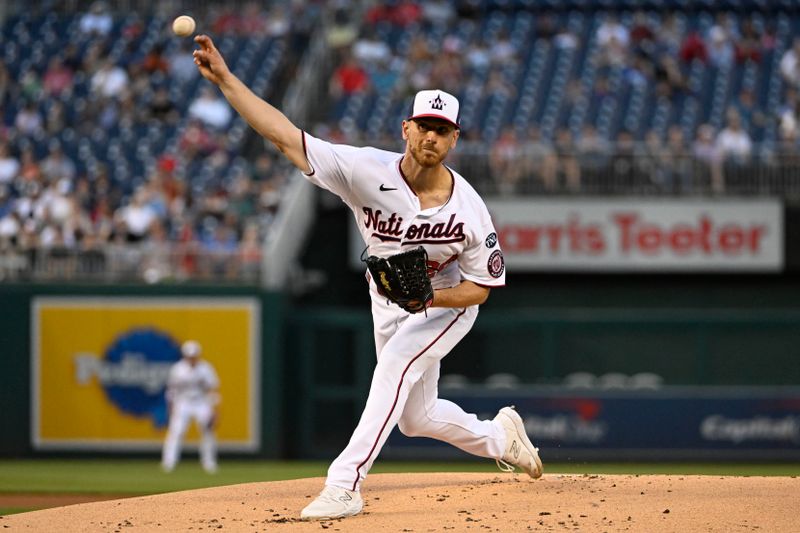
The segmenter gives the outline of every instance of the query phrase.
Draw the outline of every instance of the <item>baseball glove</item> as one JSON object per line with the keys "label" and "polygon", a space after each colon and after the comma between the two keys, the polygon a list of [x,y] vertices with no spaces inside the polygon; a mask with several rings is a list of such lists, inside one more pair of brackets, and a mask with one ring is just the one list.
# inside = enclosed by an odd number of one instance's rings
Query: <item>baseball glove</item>
{"label": "baseball glove", "polygon": [[365,260],[369,271],[375,282],[380,293],[388,299],[409,313],[425,312],[433,301],[433,290],[427,271],[427,252],[420,246],[416,248],[402,252],[385,259],[370,255]]}

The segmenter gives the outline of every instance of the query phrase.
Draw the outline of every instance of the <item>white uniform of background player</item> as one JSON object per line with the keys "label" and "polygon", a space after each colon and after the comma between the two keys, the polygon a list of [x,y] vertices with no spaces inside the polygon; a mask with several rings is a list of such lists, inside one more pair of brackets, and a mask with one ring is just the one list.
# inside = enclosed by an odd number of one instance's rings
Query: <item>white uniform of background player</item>
{"label": "white uniform of background player", "polygon": [[216,408],[219,401],[219,381],[215,370],[209,362],[200,358],[202,349],[199,343],[189,339],[181,345],[182,359],[171,367],[167,383],[166,396],[169,412],[169,425],[163,447],[162,466],[165,471],[172,471],[180,458],[182,440],[192,420],[196,422],[201,433],[200,460],[204,470],[212,474],[217,468],[217,456],[215,432]]}
{"label": "white uniform of background player", "polygon": [[404,155],[370,148],[331,145],[302,132],[278,110],[254,94],[229,69],[210,38],[202,34],[194,39],[201,49],[194,51],[195,62],[204,78],[218,85],[224,96],[249,124],[287,156],[312,182],[339,195],[352,210],[370,254],[385,257],[421,245],[427,250],[435,298],[426,313],[408,314],[378,294],[375,285],[370,281],[377,363],[365,409],[348,445],[330,466],[324,490],[300,514],[305,519],[337,518],[357,514],[363,507],[359,486],[395,425],[408,435],[431,437],[448,442],[468,452],[519,466],[534,478],[541,476],[542,466],[538,454],[528,438],[521,418],[511,407],[504,407],[492,421],[481,421],[454,404],[438,398],[439,362],[471,329],[481,304],[487,299],[491,288],[505,284],[503,257],[486,206],[470,185],[442,162],[459,137],[457,98],[443,91],[420,91],[415,98],[411,116],[401,124],[406,147]]}

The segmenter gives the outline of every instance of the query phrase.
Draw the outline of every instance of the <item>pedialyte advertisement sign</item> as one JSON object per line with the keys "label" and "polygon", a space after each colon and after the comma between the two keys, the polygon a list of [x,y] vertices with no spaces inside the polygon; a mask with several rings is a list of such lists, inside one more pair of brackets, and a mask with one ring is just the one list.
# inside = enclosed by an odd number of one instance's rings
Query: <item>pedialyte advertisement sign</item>
{"label": "pedialyte advertisement sign", "polygon": [[[81,450],[153,450],[161,448],[168,420],[165,392],[169,369],[181,358],[180,344],[193,338],[201,344],[204,358],[213,365],[220,379],[217,436],[221,451],[256,451],[260,445],[259,411],[260,399],[260,306],[258,300],[247,298],[73,297],[39,297],[34,299],[31,310],[32,382],[32,442],[35,449]],[[196,446],[200,433],[192,426],[185,437],[188,449]]]}

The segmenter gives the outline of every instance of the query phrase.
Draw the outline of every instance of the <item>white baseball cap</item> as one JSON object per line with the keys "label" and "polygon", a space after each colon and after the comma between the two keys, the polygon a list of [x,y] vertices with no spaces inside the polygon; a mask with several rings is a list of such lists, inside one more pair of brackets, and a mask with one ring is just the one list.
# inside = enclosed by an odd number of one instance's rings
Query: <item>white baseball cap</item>
{"label": "white baseball cap", "polygon": [[190,358],[199,357],[202,351],[201,345],[197,341],[191,340],[187,340],[182,344],[181,348],[182,356]]}
{"label": "white baseball cap", "polygon": [[411,115],[408,119],[425,118],[436,118],[444,120],[452,124],[457,128],[460,128],[459,100],[456,97],[442,90],[422,90],[416,94]]}

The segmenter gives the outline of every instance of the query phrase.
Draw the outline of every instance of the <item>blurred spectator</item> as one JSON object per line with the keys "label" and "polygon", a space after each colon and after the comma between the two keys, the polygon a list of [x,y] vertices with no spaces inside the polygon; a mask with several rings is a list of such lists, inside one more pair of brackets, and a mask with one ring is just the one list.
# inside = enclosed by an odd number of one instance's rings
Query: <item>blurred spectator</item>
{"label": "blurred spectator", "polygon": [[67,126],[67,118],[65,112],[65,105],[59,100],[50,100],[45,119],[45,131],[51,136],[56,136],[62,133]]}
{"label": "blurred spectator", "polygon": [[91,82],[91,87],[93,92],[103,97],[110,98],[114,98],[119,97],[129,84],[129,77],[127,73],[124,69],[117,65],[110,59],[107,58],[101,61],[101,66],[92,77]]}
{"label": "blurred spectator", "polygon": [[574,50],[578,48],[580,44],[579,37],[567,27],[562,27],[556,34],[553,39],[554,44],[558,49],[565,50]]}
{"label": "blurred spectator", "polygon": [[510,37],[506,31],[501,31],[495,40],[491,43],[489,51],[490,59],[493,65],[500,67],[505,66],[512,62],[516,62],[518,52],[516,48],[511,42]]}
{"label": "blurred spectator", "polygon": [[179,141],[178,146],[184,157],[188,161],[201,157],[209,155],[218,149],[218,144],[211,134],[204,128],[202,123],[195,118],[188,123]]}
{"label": "blurred spectator", "polygon": [[717,25],[712,27],[709,33],[708,56],[709,62],[716,67],[730,67],[733,63],[735,59],[735,52],[731,36],[728,32],[725,27]]}
{"label": "blurred spectator", "polygon": [[637,173],[636,144],[635,139],[630,131],[623,129],[618,132],[615,145],[616,149],[613,155],[611,164],[615,180],[631,190],[635,190],[638,184],[637,182],[638,172]]}
{"label": "blurred spectator", "polygon": [[342,96],[346,96],[365,91],[369,85],[369,76],[365,70],[352,56],[346,55],[342,62],[333,73],[330,90],[333,97],[338,98]]}
{"label": "blurred spectator", "polygon": [[115,226],[114,215],[108,196],[101,195],[97,199],[93,208],[90,212],[89,217],[92,227],[91,234],[96,235],[101,242],[108,242],[111,238]]}
{"label": "blurred spectator", "polygon": [[[233,17],[234,25],[231,29],[235,31],[240,35],[274,35],[272,28],[269,27],[270,21],[274,21],[274,27],[283,27],[288,25],[284,15],[277,10],[267,15],[265,8],[260,2],[249,1],[240,9],[240,13]],[[279,32],[281,35],[286,32]]]}
{"label": "blurred spectator", "polygon": [[246,34],[263,33],[272,38],[278,38],[286,36],[289,32],[291,28],[289,13],[282,3],[278,2],[273,3],[268,16],[264,17],[262,13],[262,9],[258,2],[249,2],[246,7],[243,27]]}
{"label": "blurred spectator", "polygon": [[719,132],[716,141],[716,146],[723,163],[730,163],[740,165],[748,163],[750,159],[752,151],[752,142],[750,136],[742,127],[741,120],[737,112],[730,110],[727,114],[727,126]]}
{"label": "blurred spectator", "polygon": [[497,70],[490,71],[485,90],[487,95],[495,96],[500,95],[510,98],[516,95],[517,91],[516,87],[506,79],[502,71]]}
{"label": "blurred spectator", "polygon": [[42,85],[42,81],[39,77],[39,75],[34,69],[27,69],[22,74],[19,81],[20,95],[25,100],[32,102],[37,102],[41,99],[43,90]]}
{"label": "blurred spectator", "polygon": [[241,28],[242,18],[235,7],[226,7],[221,9],[213,8],[209,18],[211,19],[210,27],[214,33],[218,35],[227,34],[235,34],[239,32]]}
{"label": "blurred spectator", "polygon": [[[465,55],[467,65],[473,69],[480,70],[488,68],[491,62],[491,58],[489,48],[483,39],[475,38],[468,46]],[[425,52],[427,53],[427,48],[425,48]]]}
{"label": "blurred spectator", "polygon": [[648,52],[652,49],[655,34],[650,25],[647,15],[644,11],[635,11],[632,23],[629,33],[629,39],[631,44],[635,49]]}
{"label": "blurred spectator", "polygon": [[547,41],[551,40],[558,32],[559,25],[553,13],[546,12],[542,12],[536,15],[534,23],[534,35],[538,38]]}
{"label": "blurred spectator", "polygon": [[206,259],[202,264],[201,274],[208,277],[215,277],[222,276],[228,278],[232,278],[236,275],[235,264],[232,260],[238,248],[238,241],[235,229],[230,223],[215,222],[208,225],[201,241],[202,250]]}
{"label": "blurred spectator", "polygon": [[667,141],[665,149],[666,157],[666,183],[664,184],[667,191],[673,194],[688,194],[692,192],[693,188],[693,181],[692,166],[688,148],[681,127],[674,125],[668,129],[667,136]]}
{"label": "blurred spectator", "polygon": [[686,63],[691,63],[695,61],[705,62],[708,61],[708,51],[705,42],[699,32],[694,30],[688,32],[681,45],[679,56]]}
{"label": "blurred spectator", "polygon": [[671,98],[685,93],[688,89],[688,83],[676,59],[672,56],[666,53],[660,55],[655,64],[654,74],[656,83],[656,94],[663,97]]}
{"label": "blurred spectator", "polygon": [[752,131],[762,127],[766,124],[766,118],[763,112],[759,108],[756,102],[755,92],[750,88],[743,87],[736,98],[733,103],[733,108],[739,116],[742,122],[742,126],[745,130]]}
{"label": "blurred spectator", "polygon": [[595,127],[590,124],[586,124],[583,128],[581,135],[576,144],[577,156],[582,169],[595,172],[606,168],[609,163],[612,147],[608,141],[599,135]]}
{"label": "blurred spectator", "polygon": [[82,131],[86,132],[86,128],[91,128],[91,122],[96,122],[105,130],[109,130],[119,124],[120,112],[118,103],[110,99],[108,100],[104,100],[100,105],[99,109],[92,109],[89,111],[98,113],[94,121],[90,120],[82,121],[83,122],[80,127]]}
{"label": "blurred spectator", "polygon": [[326,39],[328,46],[333,50],[338,53],[349,48],[355,41],[358,36],[358,30],[353,22],[347,9],[341,7],[335,10],[333,18],[333,22],[327,30]]}
{"label": "blurred spectator", "polygon": [[21,169],[20,167],[19,176],[23,182],[35,182],[37,186],[41,184],[42,180],[41,166],[36,157],[32,148],[29,146],[22,150],[20,157]]}
{"label": "blurred spectator", "polygon": [[81,51],[75,42],[65,43],[60,54],[61,56],[63,65],[74,73],[81,71],[83,64],[83,60]]}
{"label": "blurred spectator", "polygon": [[32,102],[27,102],[22,109],[19,110],[14,121],[14,126],[19,133],[24,136],[33,136],[43,132],[43,120],[36,105]]}
{"label": "blurred spectator", "polygon": [[161,281],[166,278],[170,278],[173,274],[171,264],[171,254],[173,247],[169,241],[169,237],[161,221],[155,220],[150,227],[148,238],[142,244],[141,250],[142,254],[142,258],[139,264],[140,273],[143,279],[149,283],[156,283]]}
{"label": "blurred spectator", "polygon": [[713,191],[719,193],[723,192],[724,188],[724,183],[722,178],[721,159],[721,155],[714,138],[714,128],[709,124],[702,124],[697,130],[695,139],[692,145],[692,154],[702,170],[701,175],[708,177]]}
{"label": "blurred spectator", "polygon": [[274,158],[268,153],[262,151],[255,159],[253,166],[253,177],[254,181],[261,182],[269,181],[274,174],[275,164]]}
{"label": "blurred spectator", "polygon": [[[437,87],[451,93],[457,93],[462,88],[463,72],[460,56],[453,53],[447,52],[439,55],[432,65],[430,71],[430,86]],[[492,94],[509,94],[508,89],[502,83],[498,86],[496,82],[490,78],[488,85],[486,90],[491,91],[497,90],[498,92]],[[510,89],[514,92],[514,87]]]}
{"label": "blurred spectator", "polygon": [[781,59],[779,67],[782,75],[786,83],[793,87],[797,88],[800,87],[800,37],[796,37],[792,47],[785,52]]}
{"label": "blurred spectator", "polygon": [[132,243],[140,242],[148,236],[152,225],[157,221],[156,213],[147,204],[146,192],[144,188],[138,188],[134,194],[129,205],[120,207],[114,215],[115,223],[124,233],[124,237],[127,242]]}
{"label": "blurred spectator", "polygon": [[630,39],[628,30],[619,22],[615,14],[609,12],[597,30],[597,44],[601,50],[600,60],[602,65],[617,66],[622,66],[626,61]]}
{"label": "blurred spectator", "polygon": [[163,46],[160,44],[155,44],[146,54],[141,63],[141,67],[146,73],[151,74],[158,72],[165,73],[169,71],[170,67],[169,62],[163,55]]}
{"label": "blurred spectator", "polygon": [[376,25],[380,23],[388,23],[400,27],[406,27],[419,21],[423,10],[415,2],[404,0],[393,0],[385,2],[379,2],[371,6],[366,12],[365,19],[369,25]]}
{"label": "blurred spectator", "polygon": [[50,142],[48,155],[41,163],[41,170],[44,177],[50,181],[55,181],[61,178],[65,178],[69,181],[74,180],[76,173],[76,168],[74,163],[69,157],[65,155],[59,142],[55,139]]}
{"label": "blurred spectator", "polygon": [[15,179],[19,172],[21,167],[19,160],[12,153],[7,143],[0,140],[0,186],[11,183]]}
{"label": "blurred spectator", "polygon": [[240,267],[239,275],[246,280],[253,281],[257,280],[260,273],[262,260],[261,241],[257,224],[250,223],[245,226],[240,244],[238,250],[238,256]]}
{"label": "blurred spectator", "polygon": [[243,221],[248,219],[255,215],[256,209],[256,201],[253,189],[253,185],[247,171],[241,170],[234,178],[231,186],[229,187],[230,191],[229,210],[236,216],[237,220]]}
{"label": "blurred spectator", "polygon": [[387,62],[379,62],[369,69],[370,80],[369,85],[379,94],[390,93],[396,85],[398,74],[396,71],[392,70]]}
{"label": "blurred spectator", "polygon": [[626,49],[630,42],[629,31],[619,21],[617,17],[614,13],[607,13],[597,30],[597,45],[601,47],[609,47],[614,41]]}
{"label": "blurred spectator", "polygon": [[134,12],[127,15],[124,26],[121,28],[120,33],[123,38],[129,41],[137,40],[142,34],[144,30],[143,22],[139,14]]}
{"label": "blurred spectator", "polygon": [[14,81],[9,73],[6,63],[0,58],[0,108],[4,104],[7,98],[9,98],[11,91],[14,85]]}
{"label": "blurred spectator", "polygon": [[531,126],[528,130],[526,139],[523,144],[521,165],[523,166],[525,173],[533,179],[541,181],[546,191],[553,192],[557,186],[556,177],[558,162],[557,157],[552,145],[542,138],[540,129],[536,126]]}
{"label": "blurred spectator", "polygon": [[356,40],[352,49],[352,57],[361,65],[367,67],[378,62],[388,63],[392,56],[391,50],[387,44],[379,38],[373,29],[367,29],[362,37]]}
{"label": "blurred spectator", "polygon": [[22,229],[22,223],[18,213],[10,209],[2,209],[8,200],[8,190],[6,186],[0,184],[0,250],[7,248],[16,243]]}
{"label": "blurred spectator", "polygon": [[227,126],[231,119],[232,113],[230,106],[225,99],[218,96],[216,90],[210,86],[203,86],[198,97],[190,105],[188,111],[189,116],[200,120],[206,125],[219,130]]}
{"label": "blurred spectator", "polygon": [[176,108],[169,95],[169,92],[165,86],[160,86],[154,93],[148,105],[151,117],[168,124],[176,124],[180,118]]}
{"label": "blurred spectator", "polygon": [[761,61],[762,53],[761,40],[758,32],[755,28],[752,17],[747,17],[742,24],[742,33],[735,43],[735,55],[737,63],[744,63],[749,62],[758,63]]}
{"label": "blurred spectator", "polygon": [[73,81],[73,73],[71,69],[65,65],[60,57],[54,57],[49,60],[48,67],[43,77],[43,88],[47,95],[57,97],[63,93],[71,90]]}
{"label": "blurred spectator", "polygon": [[81,17],[79,26],[81,32],[88,35],[105,37],[110,33],[113,27],[113,19],[107,8],[105,2],[99,1],[95,1],[91,6],[89,11]]}
{"label": "blurred spectator", "polygon": [[677,57],[681,55],[681,50],[683,41],[682,38],[683,32],[680,30],[675,12],[671,12],[661,15],[661,23],[655,28],[655,45],[656,49],[670,54]]}
{"label": "blurred spectator", "polygon": [[168,58],[169,68],[169,74],[173,79],[179,83],[185,83],[191,80],[199,74],[192,55],[192,41],[184,38],[175,52]]}
{"label": "blurred spectator", "polygon": [[572,135],[568,128],[559,128],[556,133],[554,144],[557,160],[557,171],[564,179],[567,189],[574,192],[580,190],[581,180],[580,166],[576,156]]}
{"label": "blurred spectator", "polygon": [[[800,100],[797,95],[797,90],[792,88],[788,88],[783,103],[778,111],[779,129],[780,138],[785,141],[792,143],[798,138],[800,122]],[[0,181],[2,181],[2,175],[0,175]]]}
{"label": "blurred spectator", "polygon": [[[654,129],[650,129],[645,133],[643,142],[636,143],[632,150],[636,157],[634,164],[638,172],[645,176],[646,180],[653,183],[659,191],[671,191],[669,180],[669,156],[667,150],[662,141],[658,131]],[[628,138],[624,137],[624,142],[628,143]],[[627,168],[624,168],[622,173],[626,174]]]}
{"label": "blurred spectator", "polygon": [[522,152],[522,148],[514,130],[506,127],[501,133],[498,139],[492,144],[489,157],[493,180],[499,193],[505,195],[516,193],[519,181],[523,178],[525,169],[519,162]]}
{"label": "blurred spectator", "polygon": [[433,28],[437,28],[446,27],[455,19],[456,13],[451,2],[447,0],[426,0],[422,5],[422,19]]}
{"label": "blurred spectator", "polygon": [[623,74],[626,80],[630,85],[641,88],[649,84],[653,76],[652,69],[653,71],[652,63],[648,58],[640,54],[634,54],[632,59],[628,65],[624,67]]}

